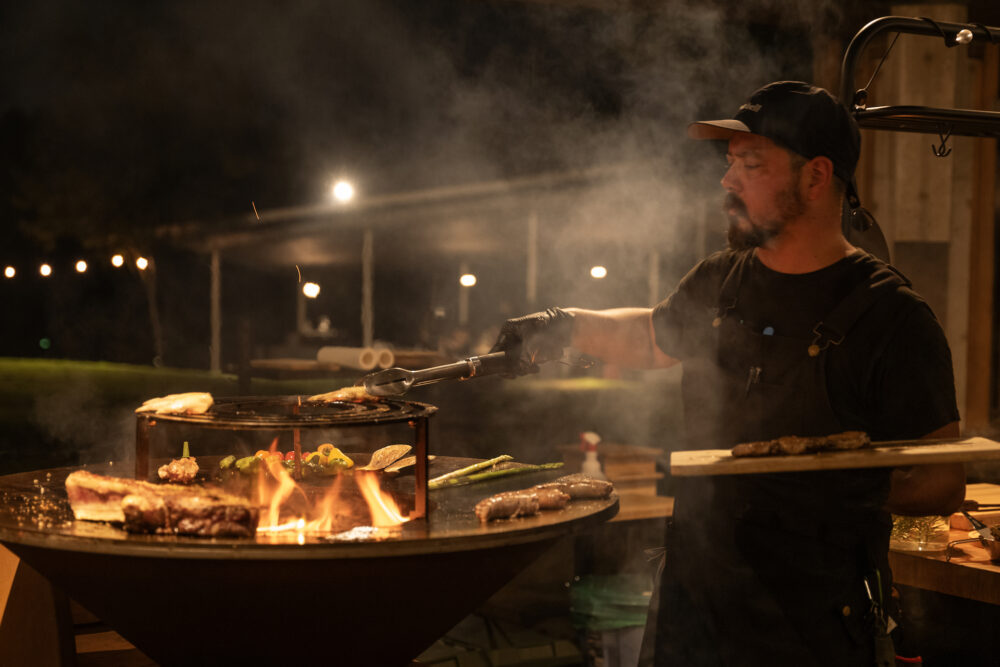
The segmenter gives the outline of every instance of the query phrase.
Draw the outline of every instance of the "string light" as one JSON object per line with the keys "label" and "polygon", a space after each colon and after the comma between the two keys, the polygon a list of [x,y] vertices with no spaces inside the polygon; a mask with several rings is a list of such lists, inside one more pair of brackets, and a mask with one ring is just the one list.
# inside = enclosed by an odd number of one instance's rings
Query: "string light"
{"label": "string light", "polygon": [[78,273],[83,273],[87,271],[88,266],[86,261],[81,259],[76,262],[75,268]]}
{"label": "string light", "polygon": [[603,266],[598,265],[591,268],[590,275],[595,279],[602,279],[607,276],[607,269]]}
{"label": "string light", "polygon": [[148,260],[144,257],[141,256],[136,259],[136,267],[141,271],[146,270],[148,266]]}
{"label": "string light", "polygon": [[5,277],[9,279],[15,277],[16,271],[14,267],[9,265],[5,267],[4,273]]}
{"label": "string light", "polygon": [[42,263],[39,268],[39,272],[41,276],[46,277],[50,276],[52,272],[52,267],[46,263]]}
{"label": "string light", "polygon": [[305,296],[309,298],[315,298],[319,295],[320,291],[320,287],[317,283],[311,282],[307,282],[303,284],[302,291]]}
{"label": "string light", "polygon": [[124,265],[124,259],[123,255],[119,254],[114,254],[111,259],[111,263],[114,267],[119,268]]}
{"label": "string light", "polygon": [[477,278],[474,274],[466,273],[461,276],[459,281],[462,286],[467,287],[471,287],[477,284]]}

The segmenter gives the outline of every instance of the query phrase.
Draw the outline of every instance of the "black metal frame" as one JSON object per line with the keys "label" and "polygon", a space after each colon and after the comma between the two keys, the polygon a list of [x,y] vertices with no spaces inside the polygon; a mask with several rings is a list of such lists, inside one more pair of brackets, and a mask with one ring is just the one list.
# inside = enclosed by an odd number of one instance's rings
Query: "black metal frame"
{"label": "black metal frame", "polygon": [[310,403],[305,396],[279,396],[275,397],[252,397],[218,398],[207,413],[194,415],[142,413],[136,413],[135,466],[135,479],[148,480],[151,473],[150,452],[150,432],[158,421],[190,424],[204,428],[226,430],[291,430],[295,442],[299,442],[299,430],[303,428],[328,428],[381,425],[407,422],[413,431],[415,490],[415,506],[410,518],[415,519],[428,517],[428,481],[429,418],[437,411],[437,407],[429,404],[386,398],[370,403],[337,402],[324,404]]}
{"label": "black metal frame", "polygon": [[[860,127],[899,131],[938,134],[944,146],[948,136],[1000,137],[1000,113],[992,111],[925,107],[921,106],[887,106],[866,108],[867,94],[866,89],[855,89],[854,75],[859,57],[872,38],[883,32],[908,33],[942,38],[946,47],[950,48],[976,42],[1000,43],[1000,28],[974,23],[965,24],[941,22],[926,18],[888,16],[871,21],[856,34],[846,49],[842,63],[840,98],[855,117]],[[972,34],[971,42],[958,42],[958,36],[963,29]]]}

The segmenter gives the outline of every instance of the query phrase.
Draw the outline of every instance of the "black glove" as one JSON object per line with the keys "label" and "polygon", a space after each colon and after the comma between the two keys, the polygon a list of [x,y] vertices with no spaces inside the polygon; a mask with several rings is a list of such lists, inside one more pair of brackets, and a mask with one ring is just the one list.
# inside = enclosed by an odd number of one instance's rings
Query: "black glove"
{"label": "black glove", "polygon": [[574,315],[560,308],[550,308],[544,311],[508,320],[503,325],[491,352],[506,351],[508,367],[513,375],[522,375],[530,373],[537,373],[539,369],[537,364],[558,359],[563,355],[563,348],[571,345]]}

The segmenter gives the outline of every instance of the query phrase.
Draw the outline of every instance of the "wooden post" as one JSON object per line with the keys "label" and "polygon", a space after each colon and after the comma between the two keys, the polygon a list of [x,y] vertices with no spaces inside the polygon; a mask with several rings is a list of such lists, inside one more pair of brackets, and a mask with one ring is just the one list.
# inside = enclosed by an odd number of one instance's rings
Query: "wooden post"
{"label": "wooden post", "polygon": [[[996,139],[978,139],[974,155],[974,187],[971,238],[969,297],[969,316],[967,394],[965,417],[966,429],[971,432],[981,432],[989,426],[991,409],[991,385],[994,296],[993,292],[995,253],[995,191],[997,152]],[[993,110],[998,96],[998,79],[1000,75],[1000,48],[990,44],[984,50],[979,89],[978,109]]]}

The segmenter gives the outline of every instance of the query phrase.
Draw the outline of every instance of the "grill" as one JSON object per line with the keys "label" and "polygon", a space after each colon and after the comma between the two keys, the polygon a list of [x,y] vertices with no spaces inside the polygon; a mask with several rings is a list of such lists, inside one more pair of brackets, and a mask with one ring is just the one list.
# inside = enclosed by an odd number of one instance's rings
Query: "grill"
{"label": "grill", "polygon": [[412,516],[416,519],[427,515],[427,486],[428,420],[437,410],[436,406],[416,402],[392,399],[364,402],[335,402],[327,403],[309,402],[305,396],[284,396],[280,397],[254,397],[218,398],[207,412],[200,414],[166,414],[138,413],[136,417],[135,474],[136,479],[149,479],[151,475],[151,443],[153,431],[160,424],[188,425],[203,429],[215,429],[232,432],[245,431],[273,431],[290,433],[294,444],[299,445],[302,429],[323,429],[353,427],[368,427],[392,424],[407,423],[412,427],[415,464],[414,507]]}
{"label": "grill", "polygon": [[[385,534],[311,535],[300,541],[272,541],[267,535],[248,540],[129,534],[106,524],[73,521],[63,482],[71,467],[0,476],[0,541],[11,551],[161,665],[276,664],[378,666],[406,665],[554,544],[616,515],[618,498],[577,501],[564,510],[482,525],[471,511],[477,501],[492,494],[545,482],[564,474],[562,470],[544,470],[433,492],[432,510]],[[428,419],[437,409],[433,406],[391,399],[372,404],[307,404],[296,397],[221,399],[207,415],[138,415],[135,471],[140,478],[149,474],[151,435],[168,423],[199,429],[300,431],[306,429],[401,423],[412,427],[418,460],[422,460],[423,502],[427,509],[426,478],[470,465],[474,459],[439,456],[428,462]],[[121,465],[89,467],[98,474],[120,474]]]}

